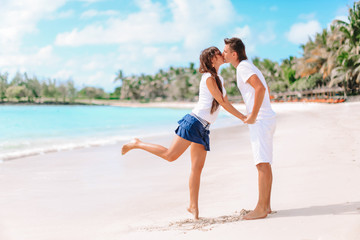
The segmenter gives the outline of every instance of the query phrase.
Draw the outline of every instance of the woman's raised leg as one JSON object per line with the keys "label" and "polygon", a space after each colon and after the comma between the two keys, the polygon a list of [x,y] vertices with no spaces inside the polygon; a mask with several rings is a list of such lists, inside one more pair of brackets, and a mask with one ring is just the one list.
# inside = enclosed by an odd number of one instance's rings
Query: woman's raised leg
{"label": "woman's raised leg", "polygon": [[202,144],[192,143],[191,146],[191,172],[189,180],[190,200],[190,205],[188,209],[189,212],[193,214],[195,219],[197,220],[199,215],[198,200],[200,184],[200,180],[201,174],[205,161],[207,153],[204,146]]}
{"label": "woman's raised leg", "polygon": [[170,162],[175,161],[178,157],[182,155],[186,149],[190,146],[191,142],[178,136],[179,135],[175,135],[175,137],[170,147],[168,148],[165,147],[161,145],[149,143],[142,142],[142,141],[136,138],[130,142],[126,144],[123,145],[122,149],[122,153],[123,155],[127,153],[129,151],[135,149],[141,149],[160,157]]}

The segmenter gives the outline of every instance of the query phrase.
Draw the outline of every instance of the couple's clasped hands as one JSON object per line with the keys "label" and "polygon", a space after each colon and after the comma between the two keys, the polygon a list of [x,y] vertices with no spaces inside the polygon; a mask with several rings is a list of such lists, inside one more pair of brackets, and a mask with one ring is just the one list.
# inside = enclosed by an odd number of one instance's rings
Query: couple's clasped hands
{"label": "couple's clasped hands", "polygon": [[244,116],[241,120],[246,124],[254,124],[256,121],[256,116],[254,116],[251,114],[247,116],[245,114]]}

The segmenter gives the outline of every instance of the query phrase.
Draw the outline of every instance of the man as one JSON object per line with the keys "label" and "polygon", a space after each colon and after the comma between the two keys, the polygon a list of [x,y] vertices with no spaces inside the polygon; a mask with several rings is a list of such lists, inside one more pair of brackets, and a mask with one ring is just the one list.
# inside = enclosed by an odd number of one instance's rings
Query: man
{"label": "man", "polygon": [[224,39],[225,45],[223,55],[225,63],[230,63],[236,68],[237,84],[246,106],[247,112],[247,117],[244,122],[248,124],[250,132],[251,142],[254,159],[258,172],[258,183],[259,197],[258,202],[254,210],[245,215],[243,219],[248,220],[264,218],[271,212],[270,202],[272,182],[272,171],[271,166],[272,160],[273,136],[276,124],[275,113],[271,108],[269,92],[266,82],[261,72],[247,58],[243,42],[238,38]]}

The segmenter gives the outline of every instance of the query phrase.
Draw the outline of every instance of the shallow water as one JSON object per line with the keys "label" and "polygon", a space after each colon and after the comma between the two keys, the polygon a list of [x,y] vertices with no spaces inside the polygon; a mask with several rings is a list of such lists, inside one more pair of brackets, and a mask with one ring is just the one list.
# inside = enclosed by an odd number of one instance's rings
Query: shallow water
{"label": "shallow water", "polygon": [[[117,107],[109,106],[47,106],[8,105],[4,106],[0,106],[0,160],[6,160],[31,155],[77,148],[103,145],[108,144],[114,144],[120,141],[124,141],[136,136],[140,137],[167,134],[173,132],[177,126],[177,122],[182,116],[191,111],[191,109],[147,108]],[[212,128],[220,127],[240,123],[235,118],[226,113],[221,111],[217,121]]]}

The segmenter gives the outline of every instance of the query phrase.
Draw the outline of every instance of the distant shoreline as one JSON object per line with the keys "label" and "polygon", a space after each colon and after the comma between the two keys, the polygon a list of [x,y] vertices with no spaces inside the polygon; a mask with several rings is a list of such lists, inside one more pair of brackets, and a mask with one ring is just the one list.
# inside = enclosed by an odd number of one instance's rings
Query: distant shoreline
{"label": "distant shoreline", "polygon": [[114,100],[106,100],[100,99],[102,100],[92,100],[91,102],[88,100],[83,100],[72,102],[57,102],[53,101],[41,102],[27,102],[23,101],[19,102],[0,102],[0,106],[3,105],[60,105],[58,106],[66,105],[76,105],[87,106],[85,105],[94,106],[108,106],[131,107],[148,107],[171,108],[193,108],[196,104],[196,102],[187,102],[181,101],[175,102],[149,102],[145,103],[128,101]]}
{"label": "distant shoreline", "polygon": [[[126,101],[122,100],[115,100],[95,99],[91,100],[85,99],[78,100],[74,102],[49,101],[37,102],[30,102],[24,101],[18,102],[12,101],[0,102],[0,106],[3,105],[60,105],[58,106],[65,105],[80,105],[85,106],[83,105],[96,106],[107,106],[130,107],[143,107],[166,108],[194,108],[197,102],[183,101],[174,101],[152,102]],[[360,94],[355,96],[348,96],[345,102],[360,102]],[[236,105],[245,105],[241,102],[231,101]],[[286,103],[292,103],[290,102],[284,102],[274,102],[275,104]],[[324,104],[329,104],[328,102]]]}
{"label": "distant shoreline", "polygon": [[95,104],[88,104],[80,102],[73,102],[75,103],[67,102],[0,102],[0,105],[97,105]]}

